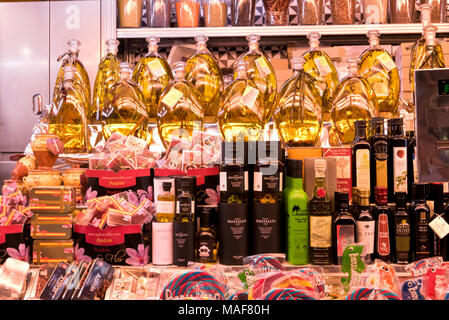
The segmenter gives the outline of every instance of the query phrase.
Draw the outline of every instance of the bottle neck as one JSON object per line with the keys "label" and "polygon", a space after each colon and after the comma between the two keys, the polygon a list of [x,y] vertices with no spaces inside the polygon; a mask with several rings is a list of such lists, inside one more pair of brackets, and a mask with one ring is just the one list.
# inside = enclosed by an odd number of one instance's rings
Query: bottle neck
{"label": "bottle neck", "polygon": [[249,52],[260,52],[259,49],[259,44],[256,40],[255,42],[250,42],[249,45]]}
{"label": "bottle neck", "polygon": [[202,214],[200,218],[200,227],[203,228],[208,228],[210,227],[210,223],[209,214]]}
{"label": "bottle neck", "polygon": [[287,177],[287,186],[296,189],[303,189],[303,178],[296,178],[288,176]]}
{"label": "bottle neck", "polygon": [[393,136],[404,136],[404,130],[402,126],[403,125],[392,125],[389,130],[390,132],[389,134]]}
{"label": "bottle neck", "polygon": [[362,140],[360,139],[366,140],[366,127],[363,126],[363,127],[358,126],[356,132],[356,137],[354,137],[358,140]]}
{"label": "bottle neck", "polygon": [[384,135],[384,126],[381,124],[376,124],[373,129],[373,134],[376,135]]}
{"label": "bottle neck", "polygon": [[153,55],[157,55],[158,49],[158,45],[155,43],[151,43],[147,45],[148,49],[148,54]]}
{"label": "bottle neck", "polygon": [[369,42],[370,49],[378,49],[380,44],[380,42],[378,38],[374,38],[376,39],[370,39]]}

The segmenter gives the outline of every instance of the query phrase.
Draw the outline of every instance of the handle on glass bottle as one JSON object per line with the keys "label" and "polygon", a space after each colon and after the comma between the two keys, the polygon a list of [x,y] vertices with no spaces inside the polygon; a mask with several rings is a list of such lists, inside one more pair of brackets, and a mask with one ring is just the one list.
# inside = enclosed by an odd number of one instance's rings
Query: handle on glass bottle
{"label": "handle on glass bottle", "polygon": [[[38,93],[36,94],[34,94],[32,99],[33,107],[33,114],[36,115],[41,115],[43,110],[43,100],[42,96]],[[36,109],[36,105],[37,107],[37,112]],[[37,100],[37,104],[36,102]]]}

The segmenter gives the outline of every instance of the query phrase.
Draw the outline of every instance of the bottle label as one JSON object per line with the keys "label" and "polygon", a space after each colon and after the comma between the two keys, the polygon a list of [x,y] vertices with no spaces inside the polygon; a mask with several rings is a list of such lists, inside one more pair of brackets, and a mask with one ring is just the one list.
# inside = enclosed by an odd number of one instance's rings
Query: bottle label
{"label": "bottle label", "polygon": [[159,78],[160,77],[165,75],[166,73],[164,68],[158,58],[154,59],[148,63],[148,66],[151,72],[154,76]]}
{"label": "bottle label", "polygon": [[370,188],[370,151],[367,149],[358,149],[356,152],[356,184],[357,188],[364,188],[369,190]]}
{"label": "bottle label", "polygon": [[429,225],[435,233],[440,239],[443,239],[449,232],[449,224],[440,216],[438,216],[430,222]]}
{"label": "bottle label", "polygon": [[428,213],[422,210],[415,213],[417,218],[416,229],[417,233],[416,236],[416,254],[419,255],[425,256],[430,254],[430,247],[428,217]]}
{"label": "bottle label", "polygon": [[255,60],[255,63],[260,75],[261,76],[263,77],[271,73],[271,71],[264,57],[262,56]]}
{"label": "bottle label", "polygon": [[173,201],[163,201],[159,200],[157,203],[157,213],[172,214],[174,214],[175,210],[175,202]]}
{"label": "bottle label", "polygon": [[318,71],[321,76],[325,76],[330,73],[332,72],[332,70],[324,56],[320,56],[316,58],[315,57],[314,61],[318,69]]}
{"label": "bottle label", "polygon": [[252,111],[259,117],[262,117],[262,110],[256,105],[255,104],[260,92],[259,91],[259,90],[251,86],[246,86],[246,87],[242,95],[242,103],[246,106]]}
{"label": "bottle label", "polygon": [[377,253],[381,256],[388,256],[390,253],[390,249],[389,228],[388,215],[384,213],[380,214],[379,214],[378,218],[377,245]]}
{"label": "bottle label", "polygon": [[332,247],[332,216],[310,216],[310,247],[321,248],[327,248]]}
{"label": "bottle label", "polygon": [[394,193],[399,192],[407,192],[407,147],[393,147],[393,153],[394,187]]}
{"label": "bottle label", "polygon": [[375,221],[356,221],[357,242],[359,242],[363,243],[364,248],[363,253],[364,256],[374,253],[375,227]]}
{"label": "bottle label", "polygon": [[248,171],[244,171],[243,175],[239,172],[220,172],[220,191],[225,192],[223,191],[236,192],[240,192],[247,191],[248,189]]}
{"label": "bottle label", "polygon": [[377,59],[384,69],[388,72],[397,67],[389,54],[385,52],[382,52],[377,58]]}
{"label": "bottle label", "polygon": [[176,203],[176,213],[194,213],[195,203],[196,202],[190,199],[191,198],[184,197],[179,199],[178,200]]}
{"label": "bottle label", "polygon": [[340,257],[343,255],[344,250],[348,245],[356,243],[355,242],[355,238],[354,225],[338,225],[336,226],[337,248],[337,256]]}
{"label": "bottle label", "polygon": [[262,172],[254,172],[254,191],[261,192],[282,192],[282,172],[279,172],[273,175],[265,175],[264,176]]}
{"label": "bottle label", "polygon": [[287,240],[287,260],[292,264],[308,264],[309,237],[309,219],[308,215],[307,204],[304,205],[304,208],[301,208],[300,203],[294,203],[288,204]]}
{"label": "bottle label", "polygon": [[376,179],[376,186],[388,187],[388,174],[387,170],[388,149],[388,145],[386,141],[381,140],[377,141],[373,144],[372,150],[374,157],[375,161]]}
{"label": "bottle label", "polygon": [[171,88],[169,92],[162,98],[161,102],[165,104],[171,108],[173,108],[183,96],[183,93],[180,91],[174,88]]}
{"label": "bottle label", "polygon": [[208,260],[212,259],[213,251],[213,240],[211,239],[207,240],[203,240],[199,241],[198,254],[199,260]]}
{"label": "bottle label", "polygon": [[410,225],[410,221],[409,217],[404,217],[398,216],[400,217],[395,217],[395,229],[396,251],[397,259],[406,261],[409,259],[410,241],[410,236],[411,232]]}

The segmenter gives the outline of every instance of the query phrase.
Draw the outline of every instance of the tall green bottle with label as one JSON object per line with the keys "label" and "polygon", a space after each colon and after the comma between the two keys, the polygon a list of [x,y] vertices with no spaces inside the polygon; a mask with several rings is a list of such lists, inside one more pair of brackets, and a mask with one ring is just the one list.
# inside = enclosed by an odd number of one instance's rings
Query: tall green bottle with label
{"label": "tall green bottle with label", "polygon": [[302,162],[301,160],[291,159],[287,159],[287,185],[283,192],[283,198],[284,210],[287,220],[287,259],[290,264],[295,265],[303,265],[308,264],[309,230],[308,197],[306,193],[303,189]]}

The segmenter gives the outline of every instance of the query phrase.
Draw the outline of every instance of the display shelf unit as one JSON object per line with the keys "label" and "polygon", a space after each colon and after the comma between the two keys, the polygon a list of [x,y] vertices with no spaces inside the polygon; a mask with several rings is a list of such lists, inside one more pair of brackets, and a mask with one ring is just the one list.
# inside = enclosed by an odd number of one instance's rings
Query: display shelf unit
{"label": "display shelf unit", "polygon": [[[359,35],[365,37],[367,31],[372,30],[377,30],[382,34],[395,35],[422,34],[422,26],[419,22],[414,24],[371,24],[367,25],[363,24],[355,25],[335,25],[305,26],[301,25],[293,26],[262,26],[240,27],[231,26],[225,27],[209,27],[187,28],[118,28],[116,35],[118,39],[136,38],[145,38],[151,35],[155,35],[161,38],[179,39],[182,38],[191,38],[198,34],[202,34],[211,38],[234,37],[244,37],[249,34],[257,34],[261,36],[278,37],[304,37],[311,32],[318,32],[323,36],[338,36]],[[449,34],[449,23],[434,24],[438,27],[437,33],[439,37]]]}

